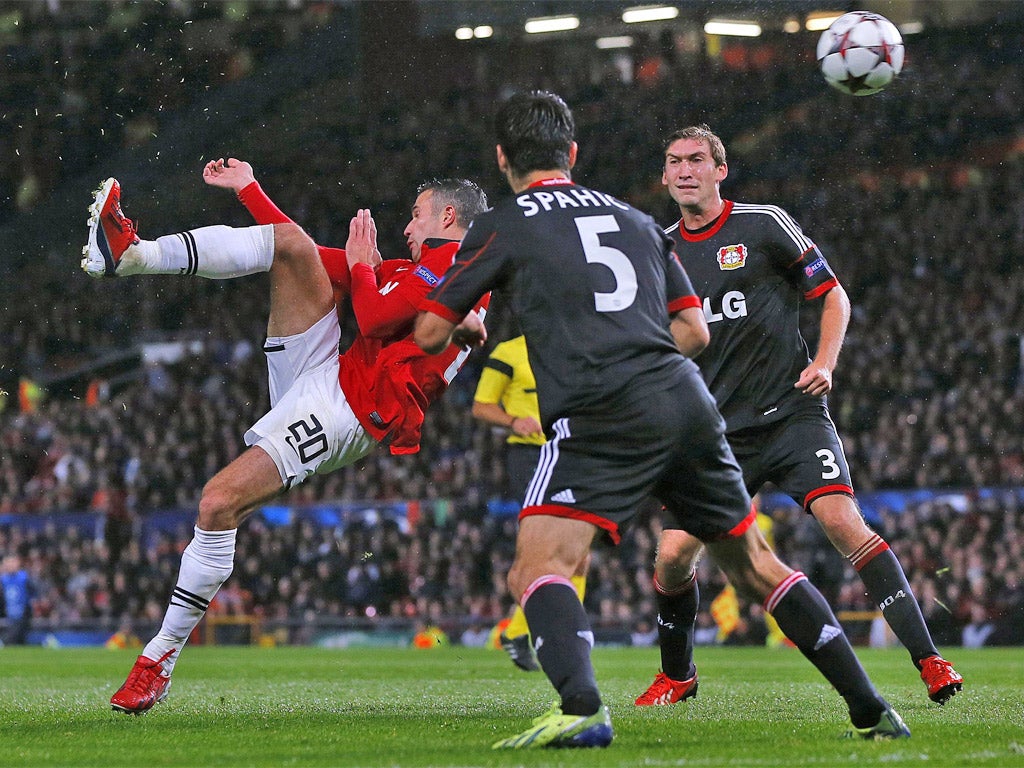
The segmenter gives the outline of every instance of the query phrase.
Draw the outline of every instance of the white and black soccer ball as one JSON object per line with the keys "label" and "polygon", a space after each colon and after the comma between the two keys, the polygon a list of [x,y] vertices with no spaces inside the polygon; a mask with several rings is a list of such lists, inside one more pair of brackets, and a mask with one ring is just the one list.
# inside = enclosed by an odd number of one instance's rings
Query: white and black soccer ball
{"label": "white and black soccer ball", "polygon": [[894,24],[880,14],[864,11],[852,11],[838,18],[822,33],[817,46],[817,59],[823,75],[831,86],[845,93],[857,96],[871,95],[885,88],[900,72],[903,66],[905,51],[902,37]]}

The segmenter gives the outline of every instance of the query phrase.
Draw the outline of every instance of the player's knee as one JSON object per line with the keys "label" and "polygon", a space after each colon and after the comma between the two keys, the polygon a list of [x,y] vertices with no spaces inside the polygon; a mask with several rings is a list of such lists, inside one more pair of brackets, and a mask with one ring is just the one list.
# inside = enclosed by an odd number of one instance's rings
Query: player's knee
{"label": "player's knee", "polygon": [[316,247],[313,241],[302,228],[292,222],[274,225],[274,255],[275,263],[281,263],[311,258],[316,258]]}
{"label": "player's knee", "polygon": [[700,541],[681,532],[668,530],[663,532],[659,539],[656,560],[658,566],[676,571],[692,571],[696,565],[702,545]]}
{"label": "player's knee", "polygon": [[239,527],[240,519],[239,497],[228,487],[215,478],[207,483],[203,490],[200,500],[197,521],[200,528],[204,530],[228,530]]}
{"label": "player's knee", "polygon": [[524,583],[524,570],[518,563],[514,563],[507,574],[506,581],[510,593],[518,604],[530,583]]}

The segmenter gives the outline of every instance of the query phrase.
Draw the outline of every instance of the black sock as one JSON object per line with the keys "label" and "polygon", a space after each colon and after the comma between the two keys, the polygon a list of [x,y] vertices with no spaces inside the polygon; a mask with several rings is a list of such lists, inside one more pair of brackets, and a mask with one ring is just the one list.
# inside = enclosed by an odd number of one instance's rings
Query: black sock
{"label": "black sock", "polygon": [[846,636],[827,603],[815,587],[800,572],[795,572],[776,587],[764,604],[786,635],[825,677],[847,702],[853,724],[857,727],[869,727],[877,724],[885,705],[856,656]]}
{"label": "black sock", "polygon": [[601,702],[590,658],[593,636],[586,614],[579,600],[577,592],[569,580],[556,577],[529,592],[523,606],[539,663],[560,696],[563,713],[590,716],[599,710]]}
{"label": "black sock", "polygon": [[699,590],[695,574],[691,581],[672,593],[665,593],[655,577],[654,582],[658,611],[658,633],[661,652],[662,670],[671,680],[680,681],[690,679],[696,672],[693,662],[694,628],[699,602]]}
{"label": "black sock", "polygon": [[[872,602],[880,608],[885,619],[897,637],[908,650],[913,661],[919,666],[922,659],[938,654],[916,599],[897,557],[879,537],[875,536],[882,549],[865,562],[854,564]],[[862,547],[850,557],[852,562],[858,552],[863,552],[866,547]]]}

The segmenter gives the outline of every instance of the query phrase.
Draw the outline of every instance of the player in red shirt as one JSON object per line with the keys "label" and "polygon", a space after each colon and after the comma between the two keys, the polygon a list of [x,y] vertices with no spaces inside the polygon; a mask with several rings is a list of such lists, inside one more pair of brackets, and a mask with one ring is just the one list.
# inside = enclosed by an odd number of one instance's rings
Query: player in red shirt
{"label": "player in red shirt", "polygon": [[[248,449],[206,483],[200,501],[194,538],[183,553],[181,567],[160,631],[143,649],[125,683],[110,700],[113,710],[135,714],[146,712],[169,693],[171,672],[182,647],[232,570],[237,527],[258,505],[311,476],[352,464],[382,443],[395,455],[418,451],[424,411],[454,377],[470,350],[457,339],[438,360],[423,353],[410,338],[419,303],[445,273],[472,218],[487,208],[486,197],[477,185],[465,180],[432,181],[420,186],[405,233],[411,258],[383,262],[377,249],[375,224],[368,210],[360,210],[351,221],[346,250],[319,247],[262,192],[248,163],[220,160],[207,164],[202,174],[208,184],[234,190],[260,224],[247,228],[205,227],[147,241],[137,238],[135,224],[121,213],[119,182],[109,178],[95,194],[82,266],[91,275],[177,274],[222,279],[268,270],[271,280],[271,304],[266,344],[272,409],[244,434]],[[336,296],[349,293],[359,330],[351,347],[341,355]],[[465,328],[479,338],[489,296],[478,302]]]}

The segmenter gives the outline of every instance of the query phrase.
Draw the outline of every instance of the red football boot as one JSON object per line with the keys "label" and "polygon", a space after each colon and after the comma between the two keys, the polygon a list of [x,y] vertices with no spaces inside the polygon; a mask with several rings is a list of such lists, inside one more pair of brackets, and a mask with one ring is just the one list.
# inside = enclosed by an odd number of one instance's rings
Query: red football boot
{"label": "red football boot", "polygon": [[639,697],[635,701],[635,706],[669,705],[696,696],[698,688],[698,677],[695,671],[691,678],[683,681],[676,681],[670,678],[663,673],[659,672],[650,687]]}
{"label": "red football boot", "polygon": [[174,653],[173,649],[156,661],[140,655],[137,659],[125,682],[111,698],[110,703],[113,710],[129,714],[143,714],[167,697],[171,683],[170,675],[164,673],[162,662]]}
{"label": "red football boot", "polygon": [[88,221],[89,231],[89,242],[83,249],[82,269],[92,277],[112,277],[116,275],[122,256],[128,248],[138,242],[135,223],[123,215],[120,205],[120,186],[116,179],[108,178],[95,193],[94,200],[89,208],[90,216]]}

